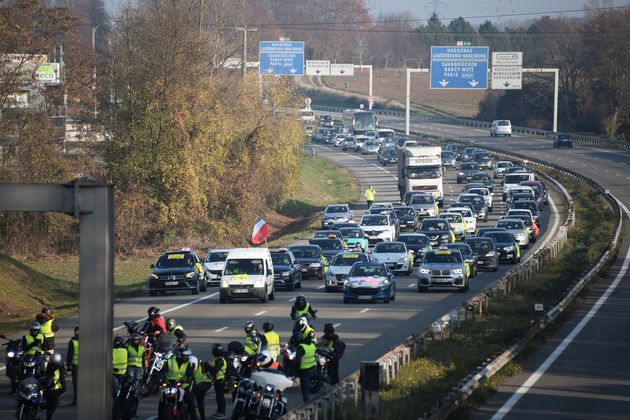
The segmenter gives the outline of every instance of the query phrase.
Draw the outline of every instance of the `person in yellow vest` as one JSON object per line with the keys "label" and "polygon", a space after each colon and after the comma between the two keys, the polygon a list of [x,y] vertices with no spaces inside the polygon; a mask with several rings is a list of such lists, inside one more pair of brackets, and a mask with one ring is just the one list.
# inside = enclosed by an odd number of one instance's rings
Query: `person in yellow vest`
{"label": "person in yellow vest", "polygon": [[318,311],[313,308],[311,304],[307,302],[305,296],[301,295],[298,295],[292,307],[290,316],[292,320],[297,321],[304,315],[309,315],[311,320],[317,319],[316,312]]}
{"label": "person in yellow vest", "polygon": [[54,339],[55,333],[59,330],[52,308],[49,306],[44,306],[41,311],[36,317],[36,321],[41,324],[41,332],[44,336],[44,342],[41,349],[50,354],[54,353],[55,344]]}
{"label": "person in yellow vest", "polygon": [[77,392],[78,386],[78,369],[79,347],[79,327],[75,325],[74,332],[74,336],[70,339],[67,350],[66,367],[71,373],[72,380],[73,384],[73,399],[71,405],[76,405]]}
{"label": "person in yellow vest", "polygon": [[23,351],[25,356],[35,356],[43,354],[43,351],[41,347],[43,343],[45,338],[41,331],[41,324],[36,321],[31,324],[29,329],[29,333],[24,335],[22,338],[21,347]]}
{"label": "person in yellow vest", "polygon": [[253,321],[246,321],[244,325],[244,330],[246,334],[246,337],[243,344],[245,352],[250,356],[255,357],[261,350],[264,345],[266,345],[266,341],[265,337],[260,335],[256,329]]}
{"label": "person in yellow vest", "polygon": [[128,357],[127,362],[127,377],[134,385],[138,393],[139,391],[139,384],[143,375],[145,359],[145,348],[141,343],[141,335],[136,332],[131,335],[127,348]]}
{"label": "person in yellow vest", "polygon": [[[191,350],[186,346],[177,348],[176,356],[167,361],[166,373],[165,377],[167,381],[175,381],[181,383],[184,390],[184,400],[189,409],[189,413],[191,420],[197,420],[197,413],[195,409],[195,404],[194,395],[190,388],[196,378],[194,374],[197,368],[198,364],[197,358],[193,356]],[[163,412],[162,399],[160,399],[159,413]]]}
{"label": "person in yellow vest", "polygon": [[270,354],[273,359],[276,361],[280,352],[280,337],[274,330],[274,325],[269,322],[265,322],[263,325],[264,336],[267,344],[266,347]]}
{"label": "person in yellow vest", "polygon": [[309,384],[312,378],[316,373],[316,354],[315,333],[311,332],[306,338],[298,347],[296,353],[297,376],[300,378],[300,385],[303,401],[304,403],[310,399],[309,390]]}
{"label": "person in yellow vest", "polygon": [[176,340],[178,345],[183,344],[186,340],[186,335],[182,326],[177,323],[175,319],[170,318],[166,321],[167,331],[171,340]]}
{"label": "person in yellow vest", "polygon": [[364,196],[366,200],[368,210],[370,209],[375,198],[375,196],[376,192],[372,186],[373,185],[369,185],[367,190],[365,192]]}
{"label": "person in yellow vest", "polygon": [[114,346],[112,352],[113,388],[113,393],[115,396],[125,380],[128,362],[128,351],[123,338],[118,336],[114,340]]}
{"label": "person in yellow vest", "polygon": [[339,381],[339,360],[343,357],[345,350],[345,344],[335,332],[334,324],[328,323],[324,325],[324,334],[317,347],[320,347],[328,354],[329,358],[327,365],[328,369],[327,370],[331,385],[336,385]]}
{"label": "person in yellow vest", "polygon": [[201,419],[205,419],[205,395],[214,382],[217,406],[217,413],[210,418],[219,419],[226,418],[225,413],[225,379],[227,368],[227,361],[225,357],[225,353],[222,345],[216,343],[211,346],[211,351],[213,358],[208,362],[200,362],[199,366],[195,372],[195,383],[193,391],[195,395]]}
{"label": "person in yellow vest", "polygon": [[42,376],[38,379],[43,389],[46,402],[46,419],[51,420],[59,404],[60,397],[65,391],[66,386],[63,365],[63,359],[60,353],[53,353],[50,358],[46,369]]}

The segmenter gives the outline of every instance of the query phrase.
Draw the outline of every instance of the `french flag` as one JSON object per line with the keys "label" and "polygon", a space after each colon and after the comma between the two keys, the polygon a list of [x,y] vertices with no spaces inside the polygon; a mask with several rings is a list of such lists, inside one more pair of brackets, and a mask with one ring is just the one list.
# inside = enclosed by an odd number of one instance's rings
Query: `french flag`
{"label": "french flag", "polygon": [[269,228],[266,222],[262,218],[257,221],[253,229],[252,240],[253,244],[257,245],[265,241],[269,234]]}

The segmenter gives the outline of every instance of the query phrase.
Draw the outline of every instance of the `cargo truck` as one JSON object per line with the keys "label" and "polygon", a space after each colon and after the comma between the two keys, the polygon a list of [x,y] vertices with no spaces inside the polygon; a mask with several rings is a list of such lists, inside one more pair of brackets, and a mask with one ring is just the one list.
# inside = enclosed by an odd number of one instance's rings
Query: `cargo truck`
{"label": "cargo truck", "polygon": [[443,183],[441,163],[441,147],[437,146],[412,146],[410,147],[397,147],[398,163],[398,184],[401,200],[402,200],[406,192],[431,193],[439,203],[439,207],[443,205]]}

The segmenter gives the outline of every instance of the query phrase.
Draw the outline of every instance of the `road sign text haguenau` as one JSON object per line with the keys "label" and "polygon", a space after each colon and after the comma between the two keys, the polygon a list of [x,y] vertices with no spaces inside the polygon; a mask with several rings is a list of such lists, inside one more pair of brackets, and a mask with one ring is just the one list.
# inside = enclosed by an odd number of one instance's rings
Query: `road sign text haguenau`
{"label": "road sign text haguenau", "polygon": [[459,46],[431,46],[430,89],[487,89],[487,77],[489,48],[485,47]]}

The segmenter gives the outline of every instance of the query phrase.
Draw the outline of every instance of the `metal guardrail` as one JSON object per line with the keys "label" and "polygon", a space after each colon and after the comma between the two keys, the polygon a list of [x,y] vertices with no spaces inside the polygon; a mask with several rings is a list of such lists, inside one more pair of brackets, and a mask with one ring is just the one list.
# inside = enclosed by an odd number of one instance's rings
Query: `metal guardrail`
{"label": "metal guardrail", "polygon": [[[598,147],[630,151],[630,142],[610,139],[594,136],[588,136],[568,133],[574,142]],[[425,114],[421,114],[416,112],[411,112],[411,116],[417,120],[454,124],[477,128],[489,128],[491,123],[477,120]],[[549,138],[553,138],[556,133],[547,130],[516,126],[512,126],[513,132]],[[393,116],[405,118],[405,111],[380,109],[373,109],[372,111],[379,115]],[[314,110],[330,112],[340,112],[348,108],[327,106],[311,105]]]}

